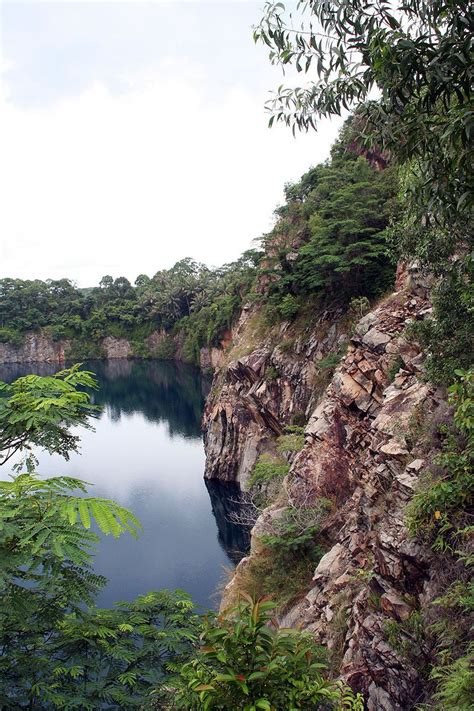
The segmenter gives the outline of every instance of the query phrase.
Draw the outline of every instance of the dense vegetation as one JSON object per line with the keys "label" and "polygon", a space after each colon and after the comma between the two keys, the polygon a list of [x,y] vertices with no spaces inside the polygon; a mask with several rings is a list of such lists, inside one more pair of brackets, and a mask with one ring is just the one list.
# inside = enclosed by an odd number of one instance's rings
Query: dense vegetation
{"label": "dense vegetation", "polygon": [[[98,287],[87,289],[76,288],[68,279],[41,281],[25,281],[17,279],[0,279],[0,340],[20,345],[26,332],[41,329],[54,340],[72,339],[71,356],[101,357],[100,342],[105,335],[129,338],[137,356],[151,355],[144,339],[154,331],[164,331],[181,336],[183,358],[190,361],[196,360],[200,346],[217,344],[234,319],[241,305],[243,295],[247,292],[259,254],[255,251],[248,251],[235,263],[213,270],[190,259],[181,260],[170,269],[159,271],[151,278],[145,275],[138,276],[133,287],[125,277],[112,278],[108,275],[102,278]],[[164,340],[157,355],[164,357],[174,357],[174,342]]]}
{"label": "dense vegetation", "polygon": [[83,709],[92,711],[109,708],[226,709],[266,710],[277,708],[313,709],[319,707],[360,711],[362,701],[347,688],[324,678],[322,652],[312,649],[311,639],[297,631],[276,631],[266,625],[270,620],[268,603],[248,600],[226,615],[199,620],[187,595],[180,591],[147,592],[131,602],[117,603],[113,609],[96,609],[93,604],[95,595],[105,581],[91,567],[92,555],[99,538],[90,528],[93,521],[104,535],[137,534],[141,526],[131,513],[112,501],[87,496],[87,484],[71,477],[40,479],[35,470],[36,460],[28,449],[34,444],[65,456],[78,442],[70,433],[70,427],[84,422],[84,414],[91,409],[88,395],[77,388],[94,385],[93,375],[74,367],[50,377],[28,376],[17,379],[11,386],[1,385],[0,427],[4,435],[2,455],[13,450],[28,452],[16,476],[0,485],[0,708]]}
{"label": "dense vegetation", "polygon": [[[102,277],[99,287],[79,290],[68,279],[43,281],[0,280],[0,339],[19,346],[26,332],[41,329],[54,340],[71,339],[70,358],[101,356],[100,341],[106,335],[129,338],[136,356],[174,357],[179,347],[179,358],[198,363],[200,347],[218,345],[238,314],[245,299],[262,300],[269,319],[292,319],[310,302],[348,302],[351,297],[374,297],[387,289],[393,279],[394,265],[389,253],[387,229],[395,201],[395,180],[391,169],[380,171],[358,152],[350,149],[350,122],[333,150],[329,161],[312,169],[297,183],[285,186],[285,203],[276,210],[275,229],[263,238],[264,251],[248,250],[237,262],[212,270],[189,259],[181,260],[170,269],[158,272],[151,278],[140,274],[133,287],[126,278]],[[168,334],[152,347],[146,340],[154,330]]]}
{"label": "dense vegetation", "polygon": [[[399,188],[398,208],[388,231],[393,255],[417,262],[435,277],[432,316],[413,326],[410,336],[418,338],[427,355],[426,372],[434,384],[451,385],[449,399],[452,409],[441,426],[424,421],[420,430],[435,429],[438,453],[410,507],[407,518],[411,534],[431,545],[438,555],[446,590],[428,609],[413,614],[408,621],[387,631],[389,642],[425,675],[427,708],[467,710],[472,707],[474,688],[472,630],[473,591],[472,587],[473,417],[472,369],[474,322],[472,279],[472,237],[473,177],[472,30],[474,19],[472,3],[461,0],[408,0],[400,4],[382,0],[336,0],[332,2],[302,2],[297,3],[298,21],[288,15],[283,3],[266,2],[263,17],[254,33],[255,40],[269,47],[271,63],[292,66],[309,77],[306,85],[295,88],[280,86],[268,104],[271,124],[280,121],[296,130],[315,129],[319,119],[352,109],[352,145],[381,162],[389,161],[396,171]],[[406,649],[400,641],[401,625],[412,644]],[[433,446],[420,431],[419,446]]]}
{"label": "dense vegetation", "polygon": [[[270,47],[270,61],[281,66],[292,65],[310,77],[307,85],[293,89],[281,85],[268,105],[271,123],[280,121],[296,130],[316,129],[319,118],[340,114],[345,108],[354,110],[351,143],[382,163],[388,160],[397,168],[401,205],[390,229],[395,256],[417,260],[438,276],[434,320],[425,324],[420,336],[427,351],[436,355],[429,361],[429,373],[438,382],[450,383],[454,367],[468,367],[472,359],[474,325],[472,303],[472,223],[473,191],[472,29],[474,21],[472,4],[464,0],[408,0],[402,3],[392,3],[387,0],[339,0],[329,3],[297,2],[301,22],[296,27],[282,3],[267,2],[263,16],[254,33],[255,40]],[[456,327],[454,332],[447,333],[450,320]],[[375,88],[380,96],[377,100],[370,100]]]}

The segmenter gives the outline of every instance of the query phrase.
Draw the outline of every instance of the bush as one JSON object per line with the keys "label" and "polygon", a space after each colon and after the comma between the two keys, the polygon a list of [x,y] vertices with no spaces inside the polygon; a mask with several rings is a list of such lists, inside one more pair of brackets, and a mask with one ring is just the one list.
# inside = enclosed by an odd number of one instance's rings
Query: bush
{"label": "bush", "polygon": [[260,535],[260,540],[274,551],[275,555],[282,560],[298,556],[299,557],[305,556],[310,557],[312,564],[317,563],[324,553],[323,549],[316,542],[316,536],[320,529],[321,523],[330,509],[332,503],[323,499],[315,506],[300,507],[288,506],[279,517],[275,517],[272,522],[273,532]]}
{"label": "bush", "polygon": [[313,637],[297,630],[277,629],[271,625],[271,611],[274,605],[266,600],[254,601],[246,596],[236,607],[217,617],[210,617],[206,624],[197,658],[182,668],[174,689],[162,688],[161,693],[171,699],[169,709],[198,710],[226,710],[266,711],[289,709],[311,710],[321,708],[363,711],[362,697],[340,683],[330,681],[321,674],[325,667],[323,649],[315,645]]}
{"label": "bush", "polygon": [[264,454],[259,457],[248,482],[250,487],[265,485],[276,480],[282,480],[288,473],[290,468],[289,464],[279,459],[268,454]]}
{"label": "bush", "polygon": [[[290,432],[279,437],[277,441],[277,451],[282,454],[288,452],[297,452],[301,450],[304,444],[304,434],[301,432]],[[304,428],[297,427],[294,428],[299,430]]]}
{"label": "bush", "polygon": [[458,380],[449,390],[449,402],[455,407],[454,416],[454,426],[450,429],[445,428],[446,437],[442,451],[434,462],[442,468],[443,474],[439,477],[431,476],[415,495],[409,507],[408,518],[408,526],[412,535],[417,535],[431,544],[434,549],[441,551],[454,549],[457,532],[467,524],[468,513],[472,508],[474,496],[474,479],[472,475],[474,456],[474,370],[466,372],[460,370],[456,372]]}
{"label": "bush", "polygon": [[474,644],[471,645],[467,654],[459,658],[449,665],[435,667],[432,672],[431,678],[437,682],[437,691],[433,697],[440,704],[435,707],[441,710],[448,709],[456,709],[456,711],[472,711],[472,705],[474,697]]}
{"label": "bush", "polygon": [[285,320],[291,320],[298,313],[299,307],[298,303],[295,297],[291,294],[286,294],[282,299],[278,307],[281,317]]}
{"label": "bush", "polygon": [[272,365],[271,365],[266,368],[265,373],[265,379],[268,381],[274,381],[278,379],[280,374],[279,373],[276,367]]}
{"label": "bush", "polygon": [[453,372],[458,368],[469,368],[472,363],[474,323],[472,304],[473,299],[472,280],[474,262],[471,260],[453,267],[438,285],[433,294],[433,317],[414,323],[411,329],[414,335],[420,342],[427,355],[426,368],[427,375],[432,382],[445,385],[451,382]]}
{"label": "bush", "polygon": [[163,339],[159,341],[153,350],[153,357],[163,360],[169,360],[174,358],[176,351],[176,344],[174,338],[170,335],[166,335]]}
{"label": "bush", "polygon": [[15,347],[18,347],[22,345],[24,338],[20,332],[10,328],[5,327],[0,329],[0,342],[9,344]]}

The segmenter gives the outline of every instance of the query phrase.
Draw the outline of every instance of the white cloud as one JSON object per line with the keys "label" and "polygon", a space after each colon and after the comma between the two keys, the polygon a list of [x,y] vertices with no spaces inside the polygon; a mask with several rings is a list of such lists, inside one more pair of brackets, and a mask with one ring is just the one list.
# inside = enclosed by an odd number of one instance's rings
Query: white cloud
{"label": "white cloud", "polygon": [[271,225],[272,211],[281,198],[284,181],[294,180],[311,165],[327,157],[330,144],[335,138],[338,122],[324,124],[319,133],[293,139],[289,130],[280,126],[269,131],[263,108],[264,97],[237,84],[217,98],[207,96],[201,74],[173,67],[174,62],[164,61],[161,71],[129,81],[130,90],[120,94],[111,93],[102,83],[95,83],[79,95],[43,108],[23,108],[13,105],[0,90],[0,132],[2,209],[0,213],[0,275],[26,278],[71,277],[83,286],[97,283],[102,274],[125,275],[132,280],[141,272],[151,274],[185,256],[216,265],[235,258]]}

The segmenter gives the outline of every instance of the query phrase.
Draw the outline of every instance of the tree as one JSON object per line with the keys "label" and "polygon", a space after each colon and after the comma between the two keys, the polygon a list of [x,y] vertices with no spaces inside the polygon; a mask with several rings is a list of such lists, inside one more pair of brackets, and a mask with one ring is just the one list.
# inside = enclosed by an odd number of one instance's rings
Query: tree
{"label": "tree", "polygon": [[90,426],[87,418],[97,410],[90,404],[90,398],[86,392],[79,390],[80,387],[95,388],[96,382],[91,372],[79,370],[79,364],[50,376],[46,377],[30,375],[18,379],[11,384],[0,383],[0,465],[6,462],[21,449],[29,449],[34,445],[46,449],[49,453],[56,452],[68,459],[69,451],[76,451],[79,441],[78,436],[71,434],[70,428],[74,425]]}
{"label": "tree", "polygon": [[[255,40],[270,46],[270,61],[281,66],[294,65],[299,72],[315,72],[316,78],[305,87],[293,88],[280,87],[268,106],[272,114],[269,122],[282,121],[294,129],[315,128],[320,117],[342,114],[343,109],[356,109],[360,138],[375,140],[402,163],[410,161],[418,179],[414,188],[418,207],[429,223],[449,224],[461,241],[466,240],[466,226],[472,204],[472,101],[470,95],[472,79],[472,51],[470,42],[474,16],[472,4],[466,0],[411,0],[395,3],[384,0],[334,0],[330,2],[300,0],[297,4],[301,30],[287,20],[283,3],[266,2],[263,18],[254,32]],[[378,101],[369,101],[374,91],[380,95]]]}
{"label": "tree", "polygon": [[[430,374],[441,382],[450,381],[446,373],[456,361],[465,366],[465,333],[474,329],[469,254],[472,245],[473,163],[472,43],[473,5],[465,0],[407,0],[398,4],[385,0],[336,0],[325,2],[298,1],[302,24],[297,30],[287,21],[283,3],[266,3],[264,15],[254,33],[255,40],[269,45],[271,62],[284,66],[293,64],[299,72],[315,72],[315,79],[306,86],[293,89],[281,87],[267,106],[272,113],[270,125],[276,120],[300,130],[314,129],[322,116],[340,115],[346,109],[354,109],[350,129],[353,144],[364,147],[367,156],[377,154],[382,163],[388,155],[399,168],[402,203],[400,213],[390,231],[397,257],[416,259],[439,276],[437,301],[429,329],[425,329],[424,344],[429,352],[439,355],[440,361]],[[464,308],[468,321],[459,339],[454,328],[448,347],[440,349],[436,337],[449,321],[450,303],[439,309],[444,293],[449,291],[456,280],[462,291],[452,307],[453,321]],[[326,266],[334,264],[334,255],[324,256]],[[377,101],[371,100],[371,91],[379,95]]]}

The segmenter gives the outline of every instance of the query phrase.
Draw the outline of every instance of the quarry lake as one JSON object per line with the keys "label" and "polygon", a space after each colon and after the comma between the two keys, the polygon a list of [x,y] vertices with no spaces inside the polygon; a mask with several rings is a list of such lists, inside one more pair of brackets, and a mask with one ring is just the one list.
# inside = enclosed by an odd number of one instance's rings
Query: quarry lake
{"label": "quarry lake", "polygon": [[[168,361],[143,361],[111,360],[85,363],[84,368],[94,371],[99,381],[99,390],[93,394],[93,401],[103,409],[93,423],[95,432],[82,428],[73,431],[81,436],[80,454],[72,454],[68,462],[59,456],[35,452],[39,460],[38,472],[43,476],[70,475],[92,483],[88,495],[112,498],[132,511],[142,523],[143,530],[137,541],[126,533],[118,540],[110,536],[102,536],[93,567],[109,581],[97,599],[98,606],[109,606],[118,600],[129,600],[142,593],[163,588],[187,590],[198,605],[217,607],[216,589],[225,576],[225,568],[232,568],[248,544],[246,531],[228,520],[229,511],[238,506],[238,488],[203,480],[205,458],[200,425],[205,398],[211,382],[192,366]],[[0,365],[0,380],[9,381],[29,373],[50,375],[60,367],[46,364]],[[2,479],[9,473],[7,464],[0,473]]]}

